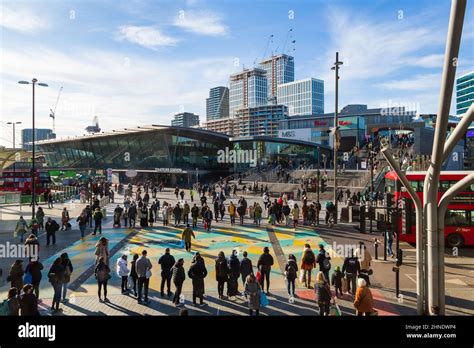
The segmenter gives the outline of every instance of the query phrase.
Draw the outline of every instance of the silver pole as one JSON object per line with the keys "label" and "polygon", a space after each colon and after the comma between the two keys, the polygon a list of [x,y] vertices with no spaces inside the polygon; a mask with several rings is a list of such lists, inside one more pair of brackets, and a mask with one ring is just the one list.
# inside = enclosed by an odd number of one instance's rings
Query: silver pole
{"label": "silver pole", "polygon": [[439,311],[439,299],[440,295],[438,287],[438,282],[440,271],[438,261],[439,246],[438,239],[438,189],[443,156],[443,150],[445,142],[450,107],[453,89],[458,56],[463,24],[466,4],[466,0],[452,0],[451,13],[448,31],[443,72],[441,83],[440,94],[432,154],[431,165],[425,178],[424,191],[424,213],[427,223],[427,246],[428,268],[427,272],[428,280],[428,307],[430,315],[438,315]]}

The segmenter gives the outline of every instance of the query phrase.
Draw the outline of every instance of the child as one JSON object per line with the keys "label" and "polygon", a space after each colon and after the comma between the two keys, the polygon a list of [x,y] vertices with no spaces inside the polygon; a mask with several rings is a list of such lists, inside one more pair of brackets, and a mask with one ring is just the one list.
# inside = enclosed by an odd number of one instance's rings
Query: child
{"label": "child", "polygon": [[335,271],[332,275],[331,279],[331,283],[335,288],[336,297],[338,297],[338,290],[339,290],[341,298],[343,296],[342,289],[342,281],[343,275],[341,271],[339,266],[337,266],[335,267]]}

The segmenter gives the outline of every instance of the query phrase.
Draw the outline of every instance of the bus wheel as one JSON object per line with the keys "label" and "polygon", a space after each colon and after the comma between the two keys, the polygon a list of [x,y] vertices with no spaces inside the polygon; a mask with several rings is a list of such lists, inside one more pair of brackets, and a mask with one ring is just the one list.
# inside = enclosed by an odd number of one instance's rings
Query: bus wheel
{"label": "bus wheel", "polygon": [[462,247],[464,244],[464,240],[462,236],[458,234],[450,234],[447,238],[447,242],[448,246],[453,247]]}

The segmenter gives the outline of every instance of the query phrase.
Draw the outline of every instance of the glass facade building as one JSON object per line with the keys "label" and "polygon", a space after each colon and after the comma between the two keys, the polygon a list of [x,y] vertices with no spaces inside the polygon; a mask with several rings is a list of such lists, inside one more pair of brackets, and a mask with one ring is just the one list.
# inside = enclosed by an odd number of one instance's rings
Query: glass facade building
{"label": "glass facade building", "polygon": [[462,116],[467,110],[474,101],[474,71],[463,75],[456,79],[456,116]]}
{"label": "glass facade building", "polygon": [[199,116],[193,113],[185,112],[181,113],[179,113],[175,115],[174,114],[174,119],[172,120],[171,125],[177,127],[189,127],[198,126],[199,124]]}
{"label": "glass facade building", "polygon": [[279,122],[287,117],[288,109],[285,105],[266,105],[257,107],[240,109],[236,112],[233,124],[233,136],[241,137],[254,136],[265,136],[276,137],[278,136]]}
{"label": "glass facade building", "polygon": [[[27,151],[31,151],[32,149],[32,145],[28,143],[32,142],[33,138],[33,130],[31,129],[23,129],[21,133],[22,135],[22,148]],[[35,128],[35,143],[38,141],[55,138],[55,136],[52,130],[53,129],[47,129]]]}
{"label": "glass facade building", "polygon": [[315,115],[324,113],[324,81],[312,78],[305,79],[278,85],[277,90],[277,100],[279,104],[287,105],[289,116],[306,115]]}
{"label": "glass facade building", "polygon": [[276,55],[263,60],[259,63],[259,67],[266,71],[267,85],[267,97],[269,101],[275,100],[277,96],[277,89],[278,85],[294,81],[295,76],[294,69],[294,57],[284,54],[280,55]]}
{"label": "glass facade building", "polygon": [[229,117],[229,88],[222,86],[210,88],[209,96],[206,100],[206,120],[208,121],[225,118]]}
{"label": "glass facade building", "polygon": [[255,107],[267,104],[267,84],[265,70],[256,68],[251,70],[247,69],[237,74],[231,75],[230,79],[229,100],[229,108],[230,116],[233,117],[238,109],[251,107]]}

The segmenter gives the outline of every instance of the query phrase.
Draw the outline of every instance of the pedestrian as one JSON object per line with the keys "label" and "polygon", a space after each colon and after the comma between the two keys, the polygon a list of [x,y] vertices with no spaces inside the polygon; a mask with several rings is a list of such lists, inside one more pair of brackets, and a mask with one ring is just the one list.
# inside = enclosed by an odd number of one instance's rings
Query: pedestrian
{"label": "pedestrian", "polygon": [[69,212],[68,212],[66,207],[64,207],[61,216],[61,221],[62,227],[61,225],[61,230],[68,230],[69,228],[68,226],[70,218],[69,216]]}
{"label": "pedestrian", "polygon": [[291,210],[288,204],[289,203],[284,202],[282,209],[282,214],[284,215],[285,219],[285,226],[288,227],[290,223],[290,216]]}
{"label": "pedestrian", "polygon": [[19,301],[21,316],[39,316],[40,314],[38,310],[38,301],[37,297],[33,293],[33,285],[28,284],[23,287],[23,293],[24,294],[20,295]]}
{"label": "pedestrian", "polygon": [[262,212],[263,212],[262,208],[258,202],[257,201],[254,210],[254,217],[257,227],[260,227],[260,225],[262,217]]}
{"label": "pedestrian", "polygon": [[134,254],[131,262],[131,266],[130,277],[132,280],[133,285],[134,295],[137,296],[137,284],[138,276],[136,270],[136,262],[138,259],[138,254]]}
{"label": "pedestrian", "polygon": [[76,220],[78,223],[81,235],[81,240],[84,239],[85,230],[87,226],[87,217],[85,211],[82,211],[80,215]]}
{"label": "pedestrian", "polygon": [[48,194],[47,203],[48,201],[48,208],[50,209],[54,208],[53,203],[53,196],[51,190]]}
{"label": "pedestrian", "polygon": [[197,222],[199,215],[199,209],[195,203],[194,203],[192,208],[191,208],[192,226],[193,228],[197,228]]}
{"label": "pedestrian", "polygon": [[210,231],[213,218],[213,214],[211,210],[209,209],[207,209],[204,214],[205,225],[205,229],[209,232]]}
{"label": "pedestrian", "polygon": [[180,225],[181,219],[181,209],[178,203],[177,203],[174,208],[173,210],[174,222],[174,223],[176,227]]}
{"label": "pedestrian", "polygon": [[254,310],[257,316],[259,315],[260,305],[260,298],[262,290],[254,275],[253,274],[249,274],[246,279],[244,287],[244,291],[245,295],[248,300],[249,312],[251,317]]}
{"label": "pedestrian", "polygon": [[37,260],[39,259],[33,259],[31,258],[28,264],[25,269],[25,275],[29,274],[31,276],[31,280],[29,283],[34,286],[33,287],[36,296],[39,300],[39,288],[42,277],[42,273],[41,272],[44,268],[42,263]]}
{"label": "pedestrian", "polygon": [[136,262],[136,270],[138,277],[138,296],[137,300],[140,305],[142,302],[142,292],[143,290],[145,304],[149,303],[148,299],[148,295],[149,281],[151,276],[151,272],[152,266],[151,261],[147,257],[147,251],[143,249],[142,255]]}
{"label": "pedestrian", "polygon": [[48,217],[45,226],[46,234],[47,246],[51,245],[50,244],[51,239],[52,241],[52,245],[56,245],[56,233],[60,228],[59,224],[54,220],[50,217]]}
{"label": "pedestrian", "polygon": [[19,316],[20,314],[20,310],[19,295],[18,297],[19,292],[17,288],[10,288],[7,295],[7,299],[6,301],[8,309],[8,313],[5,315],[12,316]]}
{"label": "pedestrian", "polygon": [[326,279],[323,272],[321,271],[317,273],[315,285],[316,299],[318,303],[319,308],[320,316],[329,316],[329,307],[332,297],[329,284]]}
{"label": "pedestrian", "polygon": [[[98,262],[95,268],[95,272],[94,272],[96,280],[97,280],[98,288],[98,292],[99,302],[110,302],[107,297],[107,288],[108,280],[111,278],[109,266],[105,263],[105,259],[104,257],[100,257]],[[104,294],[104,299],[103,301],[101,295],[102,293],[102,288],[103,286]]]}
{"label": "pedestrian", "polygon": [[44,220],[45,214],[42,208],[43,207],[38,207],[37,211],[35,215],[37,221],[39,226],[39,230],[44,230]]}
{"label": "pedestrian", "polygon": [[225,284],[228,280],[230,271],[228,265],[228,263],[226,259],[223,251],[219,251],[217,259],[216,257],[215,264],[216,280],[218,283],[218,293],[219,299],[224,299],[224,286]]}
{"label": "pedestrian", "polygon": [[285,266],[285,276],[287,280],[288,285],[288,293],[291,297],[295,295],[295,281],[297,277],[298,272],[298,268],[296,260],[296,258],[293,254],[289,254],[288,260]]}
{"label": "pedestrian", "polygon": [[374,309],[374,305],[373,298],[371,291],[367,286],[367,284],[365,280],[361,278],[357,279],[358,287],[357,291],[355,295],[354,304],[356,311],[356,316],[362,316],[377,315],[377,311]]}
{"label": "pedestrian", "polygon": [[311,287],[311,279],[312,269],[316,267],[316,257],[313,251],[310,246],[310,244],[305,244],[304,250],[302,256],[300,267],[302,271],[303,275],[303,279],[306,287],[310,289]]}
{"label": "pedestrian", "polygon": [[237,250],[234,249],[229,259],[229,277],[227,287],[227,294],[229,298],[234,297],[240,294],[238,290],[238,279],[240,275],[240,264],[239,260],[237,256]]}
{"label": "pedestrian", "polygon": [[236,208],[232,201],[230,204],[228,208],[229,215],[230,217],[231,225],[234,225],[235,223],[236,212]]}
{"label": "pedestrian", "polygon": [[135,228],[136,224],[137,210],[135,203],[131,204],[129,209],[128,210],[128,214],[129,227],[131,227]]}
{"label": "pedestrian", "polygon": [[316,262],[319,266],[319,270],[324,273],[325,277],[325,279],[329,281],[329,272],[331,268],[331,264],[330,261],[331,259],[329,255],[326,251],[323,244],[319,244],[319,252],[316,258]]}
{"label": "pedestrian", "polygon": [[293,220],[293,227],[296,231],[296,228],[298,224],[299,214],[300,214],[298,204],[295,203],[293,209],[292,208],[291,213]]}
{"label": "pedestrian", "polygon": [[266,293],[269,294],[270,278],[271,266],[273,266],[274,262],[273,258],[269,251],[269,247],[264,247],[263,252],[263,253],[259,258],[257,265],[257,268],[260,272],[260,285],[263,292],[264,290],[265,278],[266,280],[266,289],[267,289]]}
{"label": "pedestrian", "polygon": [[183,222],[186,226],[189,222],[189,219],[190,207],[188,203],[186,202],[185,201],[182,211]]}
{"label": "pedestrian", "polygon": [[342,273],[345,275],[345,279],[342,281],[347,281],[347,286],[348,292],[352,292],[353,295],[355,295],[356,289],[356,284],[357,278],[360,272],[360,265],[358,259],[354,256],[352,248],[349,251],[349,255],[345,258],[342,269]]}
{"label": "pedestrian", "polygon": [[372,272],[371,269],[371,263],[372,257],[370,253],[364,243],[364,242],[360,241],[359,243],[359,247],[355,251],[355,255],[358,259],[360,267],[360,270],[359,277],[363,277],[366,280],[367,286],[370,286],[370,279],[369,277]]}
{"label": "pedestrian", "polygon": [[148,209],[145,203],[140,210],[140,227],[144,228],[148,227]]}
{"label": "pedestrian", "polygon": [[96,250],[95,251],[96,260],[96,264],[98,263],[100,258],[104,258],[104,263],[108,265],[109,265],[109,258],[108,241],[105,237],[101,237],[95,246]]}
{"label": "pedestrian", "polygon": [[52,304],[51,309],[52,312],[56,312],[60,310],[59,305],[61,299],[61,295],[62,285],[65,270],[62,264],[61,258],[57,258],[53,263],[48,273],[48,278],[53,288],[54,292]]}
{"label": "pedestrian", "polygon": [[180,302],[181,293],[183,284],[185,279],[185,271],[183,266],[184,264],[184,259],[180,258],[171,269],[173,284],[174,284],[176,289],[175,292],[173,299],[173,303],[177,306],[183,305]]}
{"label": "pedestrian", "polygon": [[253,270],[252,261],[248,258],[248,254],[247,251],[244,251],[243,253],[243,257],[240,263],[240,271],[243,285],[245,285],[246,279],[249,274],[253,274]]}
{"label": "pedestrian", "polygon": [[20,216],[19,220],[18,220],[15,228],[14,237],[17,238],[19,237],[20,239],[20,243],[22,243],[24,238],[24,235],[27,231],[28,225],[26,221],[27,220],[24,220],[23,216]]}
{"label": "pedestrian", "polygon": [[99,230],[99,234],[102,234],[102,223],[103,215],[99,207],[98,206],[95,210],[93,217],[95,226],[94,227],[94,231],[92,235],[96,235],[97,231],[98,230]]}
{"label": "pedestrian", "polygon": [[19,293],[20,292],[24,285],[23,280],[24,273],[23,264],[23,260],[19,259],[15,261],[11,267],[7,281],[10,281],[10,287],[13,288],[17,288]]}
{"label": "pedestrian", "polygon": [[342,287],[342,283],[344,275],[343,274],[340,270],[340,267],[336,265],[335,270],[331,277],[331,284],[334,286],[335,290],[336,297],[339,297],[338,294],[339,291],[341,297],[343,296]]}
{"label": "pedestrian", "polygon": [[128,278],[130,271],[127,266],[127,255],[123,254],[117,261],[116,271],[118,276],[121,278],[121,293],[124,294],[128,293]]}
{"label": "pedestrian", "polygon": [[171,249],[167,248],[165,250],[165,254],[162,255],[158,261],[158,264],[161,265],[161,284],[160,288],[162,297],[164,296],[164,292],[165,282],[167,286],[167,295],[170,296],[171,294],[170,286],[172,275],[171,270],[175,263],[175,258],[170,254],[170,250]]}
{"label": "pedestrian", "polygon": [[204,278],[206,278],[207,274],[207,269],[206,269],[204,260],[198,251],[194,257],[191,265],[188,271],[188,275],[191,280],[192,278],[193,292],[193,304],[196,305],[196,298],[199,298],[200,302],[200,306],[204,306],[205,304],[203,301],[205,290]]}
{"label": "pedestrian", "polygon": [[182,237],[183,242],[184,240],[185,247],[187,252],[191,252],[191,238],[192,236],[195,240],[196,239],[195,235],[189,224],[187,224],[187,227],[183,230]]}

